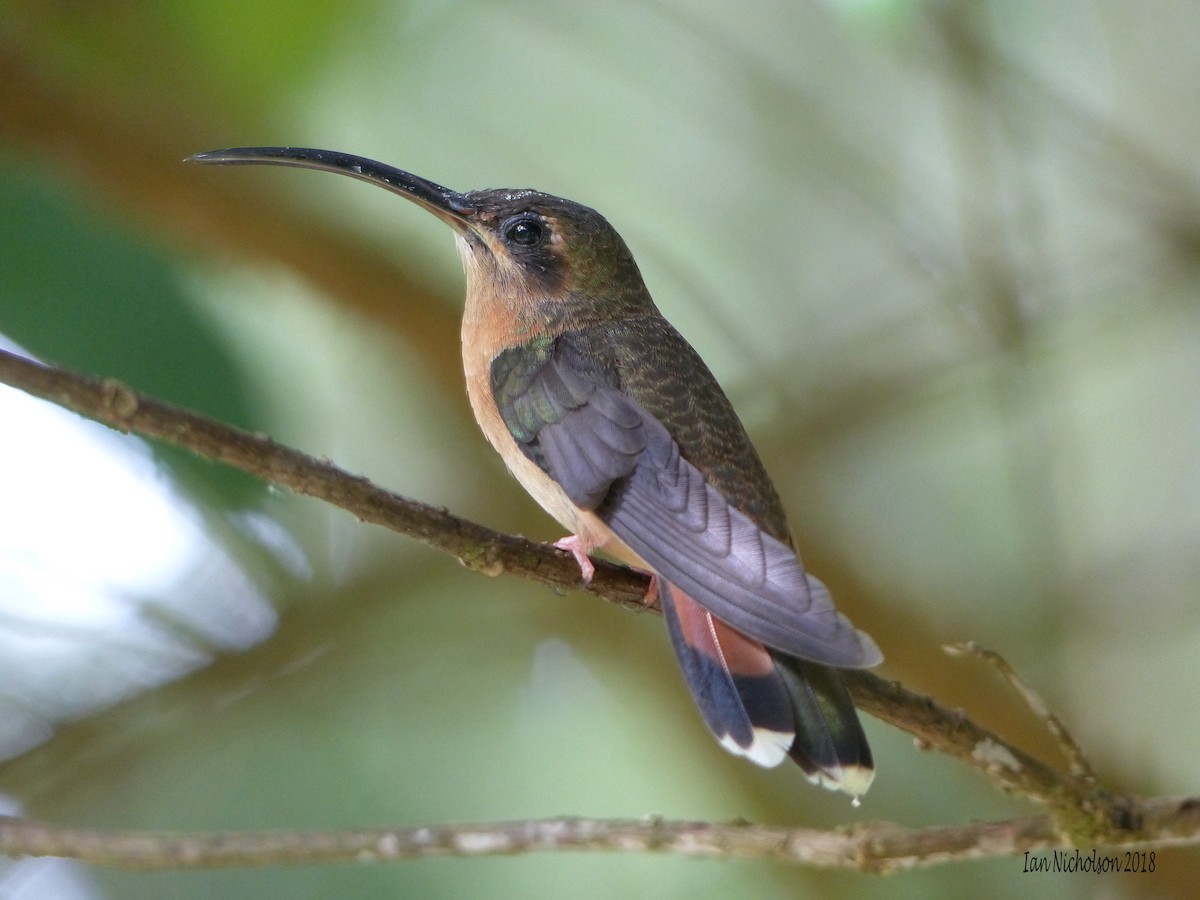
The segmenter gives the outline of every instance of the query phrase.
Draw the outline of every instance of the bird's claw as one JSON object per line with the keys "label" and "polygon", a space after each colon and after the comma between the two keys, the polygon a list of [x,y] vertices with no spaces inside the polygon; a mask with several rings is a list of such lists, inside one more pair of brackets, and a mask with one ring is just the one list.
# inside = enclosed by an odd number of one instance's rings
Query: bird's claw
{"label": "bird's claw", "polygon": [[589,546],[577,535],[570,535],[555,542],[553,546],[561,550],[571,553],[580,569],[583,584],[587,585],[591,583],[595,572],[595,567],[588,555]]}
{"label": "bird's claw", "polygon": [[649,579],[647,590],[642,600],[643,605],[647,607],[652,607],[659,598],[659,594],[658,575],[653,572],[647,572]]}

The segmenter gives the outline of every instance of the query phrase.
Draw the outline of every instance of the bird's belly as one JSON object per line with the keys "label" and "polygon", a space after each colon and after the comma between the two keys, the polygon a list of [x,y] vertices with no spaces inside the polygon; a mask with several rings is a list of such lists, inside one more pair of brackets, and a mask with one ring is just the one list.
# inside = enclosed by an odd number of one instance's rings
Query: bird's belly
{"label": "bird's belly", "polygon": [[518,459],[506,457],[505,461],[513,475],[540,506],[573,534],[579,536],[590,547],[600,547],[607,543],[611,536],[611,531],[594,513],[578,508],[548,475],[522,453]]}
{"label": "bird's belly", "polygon": [[492,396],[487,377],[479,370],[468,366],[467,377],[468,396],[475,416],[489,442],[499,453],[511,473],[540,506],[573,534],[578,536],[590,549],[608,545],[607,549],[623,560],[626,555],[624,546],[595,514],[576,506],[557,483],[522,451],[503,420]]}

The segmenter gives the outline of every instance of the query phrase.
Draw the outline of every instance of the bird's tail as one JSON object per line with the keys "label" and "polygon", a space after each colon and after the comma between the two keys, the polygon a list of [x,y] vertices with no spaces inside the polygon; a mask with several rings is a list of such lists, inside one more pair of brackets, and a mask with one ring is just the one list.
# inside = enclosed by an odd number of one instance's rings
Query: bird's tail
{"label": "bird's tail", "polygon": [[842,790],[856,798],[866,792],[874,776],[872,755],[854,707],[836,670],[774,653],[759,642],[728,626],[683,592],[659,578],[659,592],[673,646],[691,692],[709,728],[725,748],[763,766],[775,766],[789,754],[813,782],[829,789]]}
{"label": "bird's tail", "polygon": [[831,790],[841,790],[856,798],[866,792],[874,777],[873,757],[856,710],[837,670],[790,657],[773,654],[776,669],[787,686],[795,717],[795,737],[788,753],[813,782]]}

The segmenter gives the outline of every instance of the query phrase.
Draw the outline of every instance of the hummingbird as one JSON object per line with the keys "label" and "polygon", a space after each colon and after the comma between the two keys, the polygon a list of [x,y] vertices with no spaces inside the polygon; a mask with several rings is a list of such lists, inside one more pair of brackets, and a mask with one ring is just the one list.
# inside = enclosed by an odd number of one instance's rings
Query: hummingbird
{"label": "hummingbird", "polygon": [[732,405],[701,357],[656,308],[627,244],[599,212],[578,203],[530,189],[488,189],[460,193],[380,162],[342,152],[290,147],[253,147],[200,152],[188,160],[208,164],[269,164],[329,171],[375,184],[413,201],[452,227],[465,272],[466,298],[462,324],[463,363],[470,405],[483,433],[527,492],[571,534],[555,545],[573,554],[587,582],[595,571],[588,553],[597,549],[651,574],[677,660],[705,724],[724,748],[766,768],[792,757],[812,783],[860,798],[875,776],[871,750],[838,669],[871,668],[883,659],[875,642],[836,610],[827,587],[803,569],[780,498]]}

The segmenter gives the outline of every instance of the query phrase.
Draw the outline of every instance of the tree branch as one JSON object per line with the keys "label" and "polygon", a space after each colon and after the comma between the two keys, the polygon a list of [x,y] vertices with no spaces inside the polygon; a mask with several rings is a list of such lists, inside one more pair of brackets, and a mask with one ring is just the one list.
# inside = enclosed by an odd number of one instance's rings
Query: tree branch
{"label": "tree branch", "polygon": [[592,585],[581,585],[579,569],[569,553],[516,536],[503,534],[450,514],[447,510],[398,496],[338,467],[275,442],[264,435],[250,433],[138,393],[114,379],[95,379],[43,364],[0,349],[0,381],[124,432],[159,439],[212,461],[221,462],[301,494],[317,498],[352,513],[361,521],[384,526],[454,555],[467,567],[493,577],[510,571],[557,589],[577,588],[607,598],[627,608],[642,610],[648,582],[645,576],[618,565],[598,561]]}
{"label": "tree branch", "polygon": [[[768,859],[817,867],[883,873],[956,861],[978,860],[1069,847],[1048,815],[1006,821],[914,829],[885,822],[869,822],[833,831],[753,825],[660,820],[603,820],[568,818],[475,824],[313,831],[178,833],[79,829],[0,816],[0,855],[54,856],[123,869],[150,870],[371,862],[445,856],[470,857],[556,851],[651,852],[700,857]],[[1200,801],[1160,799],[1144,804],[1145,821],[1152,824],[1154,836],[1122,845],[1163,847],[1192,842],[1200,828]]]}
{"label": "tree branch", "polygon": [[[936,749],[986,774],[1001,790],[1025,796],[1047,809],[1047,817],[1002,823],[915,830],[879,823],[833,833],[687,823],[558,820],[438,829],[425,828],[319,834],[170,836],[84,832],[7,819],[0,830],[0,853],[72,855],[122,865],[240,865],[299,859],[310,861],[505,852],[521,849],[652,849],[701,855],[771,856],[822,865],[877,870],[1075,844],[1080,847],[1200,842],[1200,800],[1145,799],[1111,794],[1085,768],[1062,775],[956,711],[947,710],[928,698],[865,671],[847,671],[844,678],[858,707],[914,736],[922,749]],[[345,509],[363,521],[382,525],[452,554],[470,568],[494,577],[506,571],[559,589],[580,588],[629,609],[645,610],[646,576],[598,559],[593,583],[583,586],[571,554],[467,521],[444,510],[395,495],[337,467],[277,443],[140,394],[115,380],[90,378],[0,350],[0,381],[118,429],[162,440]],[[1049,721],[1043,704],[1034,711]]]}

